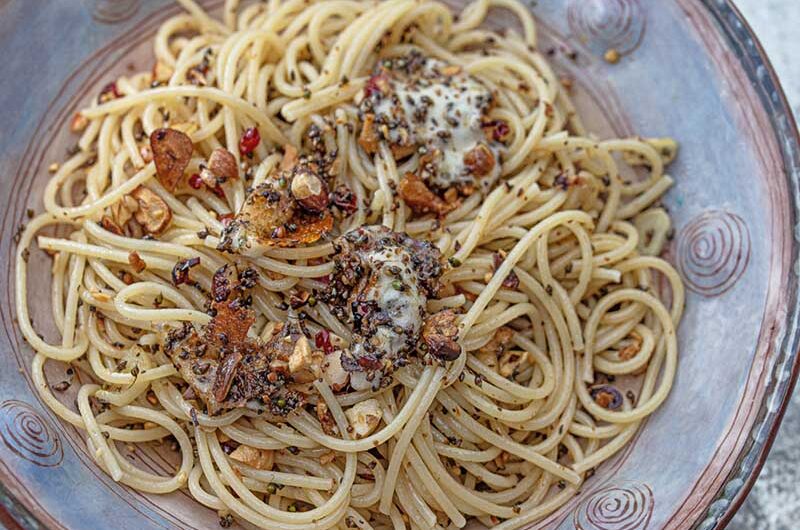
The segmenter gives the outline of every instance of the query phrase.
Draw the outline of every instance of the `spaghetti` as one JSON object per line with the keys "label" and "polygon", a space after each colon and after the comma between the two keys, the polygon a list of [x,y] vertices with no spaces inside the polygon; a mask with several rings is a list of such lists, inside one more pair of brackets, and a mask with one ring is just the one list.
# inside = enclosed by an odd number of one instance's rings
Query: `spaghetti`
{"label": "spaghetti", "polygon": [[[677,363],[676,329],[684,301],[682,281],[660,255],[670,232],[670,217],[657,203],[673,180],[663,171],[678,149],[672,139],[597,139],[585,130],[564,86],[537,48],[535,20],[517,0],[475,0],[457,16],[437,1],[275,0],[244,5],[228,0],[219,22],[189,0],[179,0],[187,12],[163,23],[154,40],[154,70],[119,78],[72,121],[80,146],[47,183],[42,212],[22,232],[16,259],[16,304],[21,331],[36,353],[30,370],[42,400],[67,422],[86,431],[88,451],[111,478],[141,491],[164,494],[185,487],[199,503],[218,512],[225,526],[234,519],[257,527],[282,530],[337,528],[461,528],[474,519],[488,527],[515,529],[543,518],[573,497],[592,471],[622,448],[669,394]],[[52,255],[52,313],[60,338],[49,342],[37,334],[28,311],[27,249],[34,243]],[[173,476],[145,472],[123,456],[124,449],[168,439],[181,455]],[[514,12],[523,31],[494,32],[481,26],[490,8]],[[68,364],[80,381],[69,390],[46,380],[47,362]],[[668,291],[655,282],[654,273],[667,280]]]}

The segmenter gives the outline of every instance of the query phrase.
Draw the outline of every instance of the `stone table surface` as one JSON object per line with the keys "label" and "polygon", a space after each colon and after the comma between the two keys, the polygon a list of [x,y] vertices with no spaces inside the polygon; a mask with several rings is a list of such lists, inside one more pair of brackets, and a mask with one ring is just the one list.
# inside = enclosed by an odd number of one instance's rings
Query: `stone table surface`
{"label": "stone table surface", "polygon": [[[800,530],[800,392],[795,392],[778,436],[759,478],[742,508],[729,526],[727,530]],[[800,51],[800,0],[734,0],[754,29],[776,69],[796,116],[800,116],[800,61],[795,57]]]}

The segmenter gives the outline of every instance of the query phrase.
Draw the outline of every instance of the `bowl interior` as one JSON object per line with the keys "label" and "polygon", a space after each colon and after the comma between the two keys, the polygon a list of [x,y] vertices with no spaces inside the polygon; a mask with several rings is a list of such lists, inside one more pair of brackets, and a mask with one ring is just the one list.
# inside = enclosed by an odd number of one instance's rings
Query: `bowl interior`
{"label": "bowl interior", "polygon": [[[626,448],[599,469],[575,499],[533,528],[689,528],[708,516],[708,508],[727,484],[732,498],[749,476],[741,461],[748,450],[766,440],[749,437],[752,431],[767,435],[775,419],[767,399],[784,396],[795,356],[785,357],[792,334],[795,305],[793,180],[788,181],[784,155],[796,146],[791,121],[779,127],[780,96],[745,29],[717,16],[730,12],[723,1],[708,6],[693,0],[650,2],[634,0],[540,0],[533,10],[539,20],[540,48],[546,50],[558,72],[573,81],[573,97],[586,124],[599,138],[634,135],[675,137],[681,144],[679,157],[669,170],[677,182],[665,201],[673,218],[675,233],[666,254],[685,280],[688,290],[685,316],[679,330],[680,360],[678,375],[670,397]],[[67,120],[117,74],[151,67],[151,39],[158,24],[179,9],[164,1],[57,1],[45,11],[23,1],[0,5],[0,49],[14,58],[0,90],[8,126],[0,134],[1,203],[4,207],[2,248],[3,290],[0,372],[0,472],[8,489],[36,519],[48,526],[70,528],[102,527],[110,522],[134,528],[203,528],[217,525],[217,514],[198,505],[185,491],[161,497],[138,493],[116,484],[97,468],[88,452],[81,432],[61,422],[39,404],[28,372],[32,353],[15,326],[13,291],[13,237],[29,208],[39,210],[48,168],[74,140],[67,130]],[[49,304],[49,260],[39,251],[31,253],[29,288],[33,316],[47,336],[51,312]],[[155,446],[132,457],[151,470],[171,470],[176,462],[169,448]],[[510,14],[498,9],[491,22],[502,28],[514,25]],[[602,55],[611,47],[623,53],[619,64],[606,64]],[[65,377],[61,368],[47,365],[50,381]],[[772,109],[763,95],[771,86],[776,98]],[[721,505],[707,520],[711,526],[728,505]],[[753,430],[766,418],[764,431]]]}

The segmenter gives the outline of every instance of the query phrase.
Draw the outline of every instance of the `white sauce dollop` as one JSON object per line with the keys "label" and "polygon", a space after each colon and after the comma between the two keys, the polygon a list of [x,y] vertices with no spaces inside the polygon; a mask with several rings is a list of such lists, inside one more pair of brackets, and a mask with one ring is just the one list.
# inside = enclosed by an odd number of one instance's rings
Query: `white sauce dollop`
{"label": "white sauce dollop", "polygon": [[[388,127],[388,138],[392,143],[402,145],[416,144],[423,147],[420,153],[435,153],[434,162],[435,170],[420,175],[428,184],[441,189],[447,189],[454,185],[478,184],[485,190],[491,187],[497,180],[500,174],[499,149],[486,139],[482,125],[492,101],[492,93],[473,76],[438,60],[412,56],[411,61],[417,61],[417,66],[406,70],[397,66],[398,59],[394,60],[392,68],[385,71],[391,91],[389,96],[381,94],[372,96],[376,123],[399,122],[399,127]],[[490,149],[496,162],[493,169],[488,175],[478,178],[471,173],[463,158],[480,144],[484,144]]]}

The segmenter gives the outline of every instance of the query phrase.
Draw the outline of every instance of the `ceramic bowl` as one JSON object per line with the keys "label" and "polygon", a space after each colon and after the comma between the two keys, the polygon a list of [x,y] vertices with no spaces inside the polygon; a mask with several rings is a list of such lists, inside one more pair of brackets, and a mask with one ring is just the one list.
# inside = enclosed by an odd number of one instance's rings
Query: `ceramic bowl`
{"label": "ceramic bowl", "polygon": [[[680,364],[674,388],[667,402],[649,419],[631,444],[599,469],[573,500],[533,528],[594,530],[720,528],[729,521],[755,479],[777,429],[798,370],[798,172],[800,156],[796,126],[776,78],[758,42],[729,0],[541,0],[531,7],[540,22],[540,40],[558,70],[574,79],[573,93],[589,127],[601,136],[673,136],[682,143],[679,158],[670,170],[677,184],[665,200],[675,222],[675,236],[667,253],[689,288],[685,316],[680,329]],[[0,95],[3,123],[0,133],[0,293],[5,297],[0,307],[0,502],[23,528],[215,528],[218,516],[193,501],[185,491],[165,496],[145,495],[115,483],[100,471],[87,451],[82,433],[57,419],[38,399],[28,372],[32,353],[15,325],[13,286],[14,237],[29,208],[39,209],[50,162],[60,159],[71,142],[66,123],[103,85],[128,69],[150,69],[150,40],[160,22],[180,9],[164,0],[53,0],[46,2],[0,0],[0,52],[4,58]],[[49,262],[42,254],[32,254],[30,290],[33,316],[42,327],[51,319],[49,305]],[[155,449],[142,455],[140,464],[155,470],[171,467],[169,460]],[[613,47],[623,54],[618,64],[606,64],[602,54]],[[511,23],[500,11],[491,18],[500,27]],[[220,0],[206,3],[218,9]]]}

